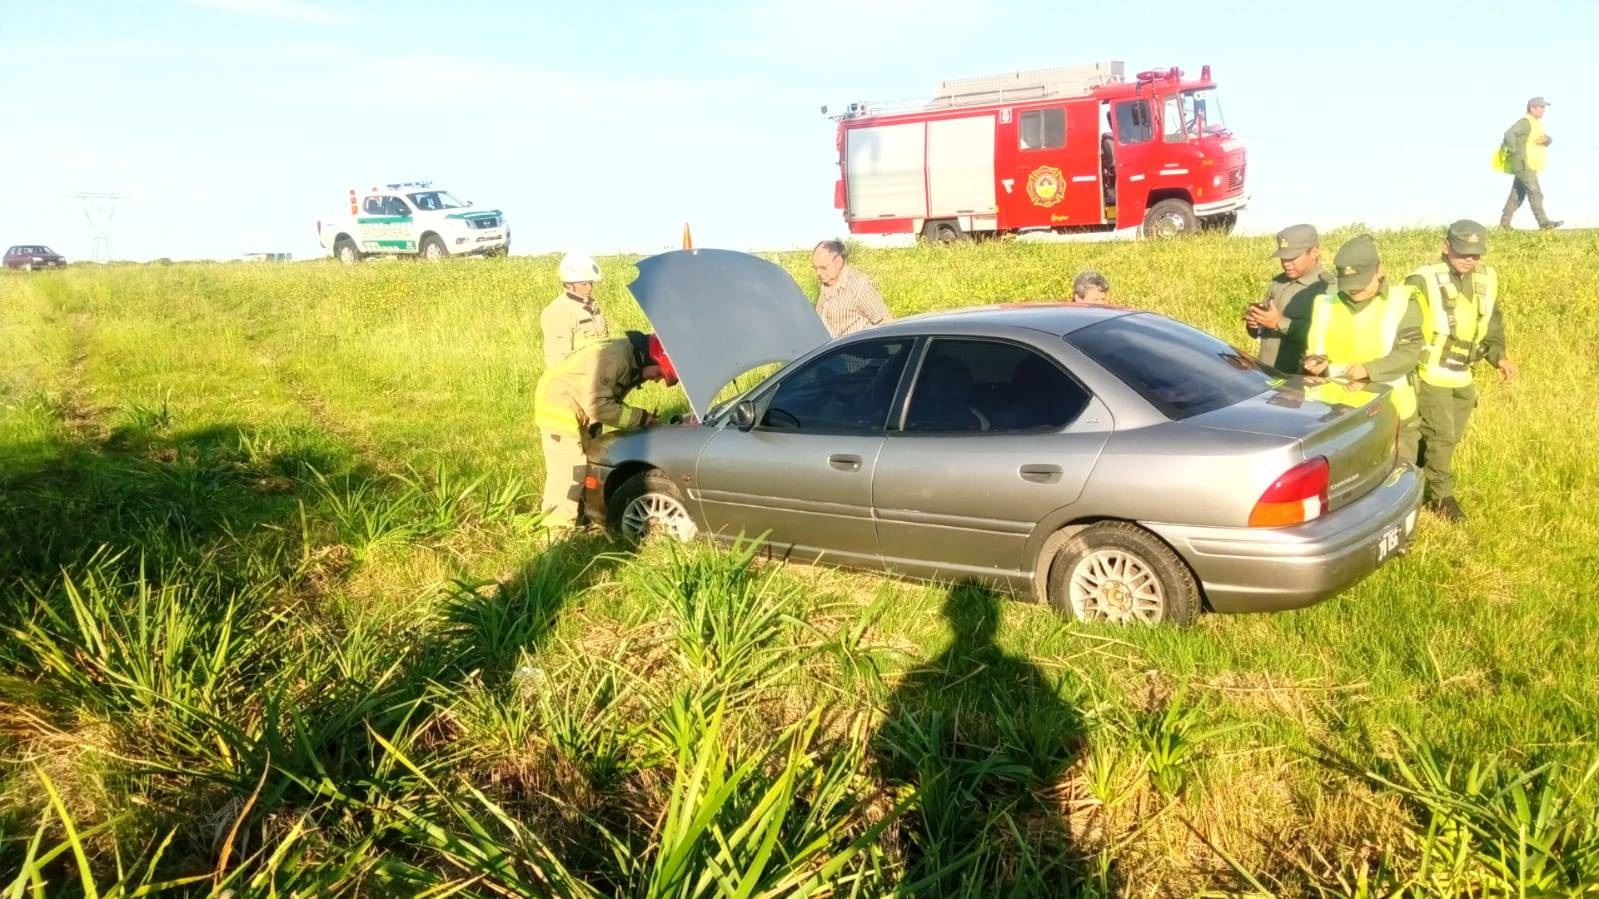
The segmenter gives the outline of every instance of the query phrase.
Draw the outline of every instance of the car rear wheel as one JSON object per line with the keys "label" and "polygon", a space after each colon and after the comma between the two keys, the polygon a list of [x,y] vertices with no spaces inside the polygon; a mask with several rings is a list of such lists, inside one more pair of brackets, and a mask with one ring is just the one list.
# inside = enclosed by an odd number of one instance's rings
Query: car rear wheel
{"label": "car rear wheel", "polygon": [[342,264],[351,265],[359,263],[363,258],[354,241],[346,237],[336,241],[335,250],[335,256]]}
{"label": "car rear wheel", "polygon": [[1144,221],[1143,233],[1146,238],[1163,239],[1187,235],[1195,232],[1198,224],[1191,204],[1183,200],[1174,198],[1160,201],[1149,208]]}
{"label": "car rear wheel", "polygon": [[419,248],[421,258],[430,261],[438,261],[447,257],[449,253],[442,239],[435,235],[427,235],[422,240]]}
{"label": "car rear wheel", "polygon": [[666,536],[681,542],[688,542],[698,535],[698,527],[688,510],[681,491],[665,473],[658,470],[650,470],[634,475],[621,485],[607,504],[610,528],[630,541],[640,542],[654,536]]}
{"label": "car rear wheel", "polygon": [[1048,564],[1047,599],[1058,612],[1082,621],[1106,621],[1122,624],[1167,624],[1189,626],[1196,620],[1200,610],[1199,588],[1190,570],[1169,546],[1142,528],[1123,522],[1103,522],[1083,528],[1064,539]]}

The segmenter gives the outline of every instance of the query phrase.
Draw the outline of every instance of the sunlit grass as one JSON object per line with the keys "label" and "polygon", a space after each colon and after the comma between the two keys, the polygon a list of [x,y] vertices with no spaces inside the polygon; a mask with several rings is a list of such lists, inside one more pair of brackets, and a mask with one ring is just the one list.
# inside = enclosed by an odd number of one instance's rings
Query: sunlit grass
{"label": "sunlit grass", "polygon": [[[1280,895],[1565,895],[1599,884],[1599,700],[1599,524],[1599,421],[1587,396],[1598,372],[1599,290],[1586,281],[1599,241],[1581,232],[1493,237],[1519,381],[1479,374],[1482,399],[1456,463],[1468,521],[1451,529],[1426,516],[1408,555],[1339,598],[1311,609],[1271,616],[1207,617],[1189,631],[1082,626],[981,590],[763,563],[750,551],[652,545],[636,552],[593,536],[564,541],[544,530],[536,505],[542,469],[530,406],[539,368],[538,310],[555,292],[553,258],[442,264],[125,267],[0,276],[0,890],[7,894],[414,895],[1091,895],[1274,892]],[[1206,237],[1178,243],[996,243],[855,253],[900,316],[967,304],[1061,299],[1080,267],[1104,271],[1118,302],[1170,314],[1242,344],[1239,310],[1273,271],[1266,240]],[[645,327],[625,288],[632,260],[614,259],[597,295],[615,329]],[[1379,233],[1390,272],[1427,260],[1438,234]],[[682,394],[651,385],[637,401],[666,411],[686,409]],[[814,294],[804,252],[775,257]]]}

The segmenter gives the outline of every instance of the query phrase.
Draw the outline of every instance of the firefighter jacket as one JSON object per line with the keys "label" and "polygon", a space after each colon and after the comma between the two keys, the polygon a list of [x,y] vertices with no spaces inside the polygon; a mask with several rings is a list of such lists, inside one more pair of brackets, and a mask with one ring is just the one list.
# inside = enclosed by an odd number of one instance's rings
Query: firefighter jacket
{"label": "firefighter jacket", "polygon": [[592,300],[586,301],[564,292],[545,307],[541,317],[541,328],[546,369],[551,368],[580,348],[591,342],[604,339],[608,336],[606,323],[596,304]]}
{"label": "firefighter jacket", "polygon": [[585,437],[597,435],[601,425],[622,428],[638,427],[644,422],[645,411],[622,403],[623,397],[641,383],[641,371],[630,343],[625,337],[595,342],[578,350],[562,362],[544,372],[537,385],[534,404],[535,421],[540,430],[547,433]]}

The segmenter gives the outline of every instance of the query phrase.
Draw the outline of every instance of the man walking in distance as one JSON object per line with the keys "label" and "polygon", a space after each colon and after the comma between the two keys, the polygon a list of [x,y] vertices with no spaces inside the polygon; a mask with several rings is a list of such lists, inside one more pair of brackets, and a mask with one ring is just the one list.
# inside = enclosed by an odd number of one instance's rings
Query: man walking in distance
{"label": "man walking in distance", "polygon": [[1512,217],[1524,200],[1528,200],[1540,230],[1550,230],[1560,227],[1564,222],[1549,220],[1545,213],[1538,173],[1543,170],[1551,139],[1545,132],[1541,122],[1548,103],[1543,97],[1535,97],[1528,101],[1526,115],[1519,119],[1505,132],[1499,157],[1502,170],[1513,176],[1510,192],[1502,212],[1500,228],[1510,228]]}
{"label": "man walking in distance", "polygon": [[548,304],[541,316],[541,329],[546,370],[552,368],[582,346],[608,337],[606,322],[593,298],[594,286],[602,277],[596,262],[584,254],[567,254],[559,262],[559,276],[563,284],[563,293]]}
{"label": "man walking in distance", "polygon": [[1390,388],[1388,397],[1399,417],[1399,459],[1414,463],[1419,439],[1416,395],[1412,380],[1423,353],[1422,313],[1416,288],[1403,284],[1389,286],[1373,238],[1363,234],[1347,242],[1335,256],[1336,287],[1318,295],[1312,306],[1303,365],[1304,373],[1356,382],[1386,383]]}
{"label": "man walking in distance", "polygon": [[586,445],[606,426],[623,429],[645,427],[656,422],[655,414],[624,404],[625,395],[645,382],[660,380],[671,386],[677,384],[676,372],[657,337],[630,330],[626,337],[590,343],[548,370],[540,378],[535,392],[534,415],[541,437],[545,466],[543,508],[549,514],[546,523],[552,527],[577,525],[579,501],[587,471]]}
{"label": "man walking in distance", "polygon": [[1428,508],[1448,521],[1462,520],[1463,513],[1455,497],[1451,457],[1464,434],[1477,398],[1471,371],[1473,363],[1485,358],[1507,381],[1515,376],[1516,366],[1507,356],[1501,309],[1497,302],[1498,284],[1495,270],[1479,262],[1486,249],[1486,229],[1477,222],[1462,219],[1448,226],[1440,260],[1421,267],[1405,281],[1423,293],[1423,331],[1426,347],[1419,371],[1418,401],[1422,446],[1421,454]]}
{"label": "man walking in distance", "polygon": [[889,321],[893,318],[877,290],[868,277],[847,263],[845,245],[839,240],[823,240],[813,250],[813,268],[821,285],[820,294],[816,307],[818,314],[831,337],[845,336]]}
{"label": "man walking in distance", "polygon": [[1274,255],[1283,270],[1269,282],[1262,298],[1258,303],[1246,307],[1244,319],[1250,334],[1260,340],[1258,356],[1262,363],[1283,372],[1299,372],[1313,303],[1331,285],[1332,277],[1321,264],[1318,232],[1311,224],[1296,224],[1277,232]]}

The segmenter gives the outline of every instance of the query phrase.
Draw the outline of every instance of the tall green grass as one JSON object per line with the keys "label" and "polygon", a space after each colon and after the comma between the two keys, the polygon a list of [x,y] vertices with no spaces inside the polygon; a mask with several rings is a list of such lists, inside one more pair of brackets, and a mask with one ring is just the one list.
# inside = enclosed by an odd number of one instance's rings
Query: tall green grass
{"label": "tall green grass", "polygon": [[[1517,382],[1480,374],[1482,399],[1456,463],[1469,520],[1452,528],[1426,516],[1408,555],[1332,602],[1283,615],[1207,618],[1187,632],[1084,626],[970,586],[925,585],[761,562],[754,548],[627,546],[546,532],[535,504],[542,472],[530,403],[540,364],[537,313],[556,290],[553,258],[435,265],[184,265],[71,270],[0,278],[0,882],[4,895],[548,895],[555,896],[1000,895],[1570,895],[1599,889],[1599,609],[1590,599],[1599,573],[1599,418],[1589,414],[1599,293],[1586,279],[1599,239],[1580,233],[1495,235],[1488,260],[1499,268]],[[897,313],[1064,297],[1078,268],[1105,271],[1117,301],[1173,315],[1243,344],[1240,310],[1273,271],[1266,240],[1205,237],[1177,243],[999,243],[855,253]],[[625,291],[631,260],[614,259],[597,295],[616,328],[645,326]],[[1377,235],[1391,273],[1429,259],[1441,235],[1410,230]],[[680,394],[651,385],[638,401],[670,412],[687,407]],[[814,292],[804,252],[773,257]]]}

